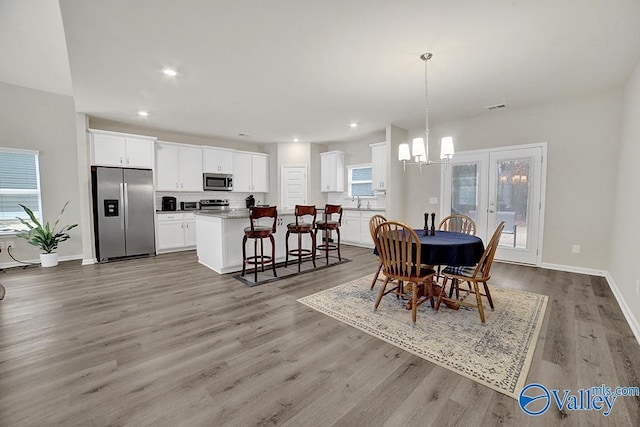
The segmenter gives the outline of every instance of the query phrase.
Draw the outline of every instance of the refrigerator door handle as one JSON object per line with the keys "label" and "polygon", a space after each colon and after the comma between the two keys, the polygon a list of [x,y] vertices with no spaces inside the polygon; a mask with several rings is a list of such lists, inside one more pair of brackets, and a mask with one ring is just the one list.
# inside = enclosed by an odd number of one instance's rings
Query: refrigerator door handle
{"label": "refrigerator door handle", "polygon": [[125,220],[124,226],[127,230],[128,228],[128,218],[129,214],[128,209],[129,209],[128,192],[128,185],[125,181],[124,186],[124,222]]}
{"label": "refrigerator door handle", "polygon": [[[120,182],[119,186],[120,192],[120,203],[123,204],[124,202],[124,184]],[[123,206],[120,206],[121,227],[122,230],[124,230],[125,226],[124,219],[125,221],[123,209],[122,211]]]}

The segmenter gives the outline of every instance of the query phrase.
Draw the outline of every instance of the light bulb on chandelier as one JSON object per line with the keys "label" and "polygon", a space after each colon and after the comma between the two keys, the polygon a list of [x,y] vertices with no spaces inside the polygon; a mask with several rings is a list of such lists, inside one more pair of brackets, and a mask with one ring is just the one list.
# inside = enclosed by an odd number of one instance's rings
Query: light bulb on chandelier
{"label": "light bulb on chandelier", "polygon": [[[425,53],[419,57],[425,62],[425,138],[413,138],[411,150],[408,143],[403,143],[399,145],[398,156],[398,160],[403,162],[403,167],[406,172],[406,164],[418,164],[421,171],[423,165],[429,165],[439,163],[444,163],[447,168],[449,161],[453,156],[454,152],[453,138],[449,136],[442,138],[441,145],[440,161],[431,161],[429,158],[429,146],[428,142],[429,132],[429,120],[428,83],[427,79],[428,73],[428,69],[427,65],[428,61],[433,55],[430,53]],[[411,162],[412,155],[414,160]]]}

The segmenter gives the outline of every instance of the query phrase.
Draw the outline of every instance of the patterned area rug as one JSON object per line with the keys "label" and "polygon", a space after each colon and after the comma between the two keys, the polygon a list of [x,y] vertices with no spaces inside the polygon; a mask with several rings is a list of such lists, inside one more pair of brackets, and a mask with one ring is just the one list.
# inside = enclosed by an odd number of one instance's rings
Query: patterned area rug
{"label": "patterned area rug", "polygon": [[336,257],[330,256],[328,260],[328,265],[325,257],[316,256],[316,268],[310,259],[304,260],[301,264],[299,273],[298,268],[297,259],[289,262],[286,268],[283,262],[276,264],[276,272],[279,277],[274,277],[271,267],[266,267],[264,272],[258,271],[257,281],[255,281],[255,277],[253,269],[248,269],[244,276],[239,274],[232,276],[251,288],[252,287],[280,280],[294,276],[320,270],[351,261],[343,257],[341,261]]}
{"label": "patterned area rug", "polygon": [[548,300],[547,296],[489,285],[496,310],[492,312],[485,301],[486,325],[481,324],[477,310],[462,307],[456,311],[442,305],[438,312],[433,311],[428,302],[419,307],[416,326],[412,326],[411,311],[404,308],[406,301],[396,299],[393,294],[385,295],[375,313],[373,309],[382,281],[371,292],[370,287],[372,275],[299,299],[301,303],[427,360],[516,399],[526,380]]}

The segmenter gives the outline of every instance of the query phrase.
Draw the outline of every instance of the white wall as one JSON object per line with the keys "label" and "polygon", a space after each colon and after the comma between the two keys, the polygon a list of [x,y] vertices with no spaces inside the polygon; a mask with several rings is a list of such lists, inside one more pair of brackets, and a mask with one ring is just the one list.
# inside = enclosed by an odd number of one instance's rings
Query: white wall
{"label": "white wall", "polygon": [[[542,262],[547,263],[603,270],[608,270],[608,253],[611,246],[610,227],[618,158],[622,91],[615,90],[586,97],[518,110],[497,110],[479,117],[440,124],[430,129],[431,159],[439,157],[438,143],[443,136],[453,136],[457,151],[543,142],[548,142],[546,204],[544,242]],[[421,175],[413,169],[405,175],[407,194],[406,221],[412,224],[422,224],[421,213],[427,210],[438,211],[440,206],[426,205],[428,196],[439,194],[440,184],[439,166],[431,166]],[[571,254],[572,244],[581,245],[581,254]],[[411,136],[420,136],[421,131],[415,131]]]}
{"label": "white wall", "polygon": [[615,195],[612,219],[609,223],[612,234],[609,264],[609,271],[622,297],[631,311],[637,329],[640,317],[640,297],[636,292],[636,280],[640,279],[640,268],[639,264],[640,256],[640,229],[637,225],[640,211],[640,175],[637,170],[640,153],[640,61],[625,87],[623,101],[620,146],[618,160],[617,181],[613,191]]}
{"label": "white wall", "polygon": [[[77,157],[76,116],[74,102],[72,97],[29,89],[0,82],[0,147],[39,150],[41,188],[44,220],[54,222],[66,200],[70,202],[60,224],[80,223],[78,161]],[[61,257],[81,258],[83,250],[80,226],[71,231],[71,239],[61,244],[58,251]],[[15,251],[11,251],[16,258],[24,260],[37,260],[40,252],[37,248],[14,236],[10,238],[0,238],[4,241],[11,240],[16,242]],[[4,250],[0,255],[0,264],[12,262]]]}

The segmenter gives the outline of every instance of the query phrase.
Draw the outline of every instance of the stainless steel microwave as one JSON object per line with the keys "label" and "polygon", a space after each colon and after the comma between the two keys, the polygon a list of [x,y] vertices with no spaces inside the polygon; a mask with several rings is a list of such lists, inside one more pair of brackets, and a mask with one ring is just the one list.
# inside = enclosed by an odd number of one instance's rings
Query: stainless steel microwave
{"label": "stainless steel microwave", "polygon": [[203,176],[203,190],[208,191],[233,191],[233,174],[227,174],[204,173]]}

